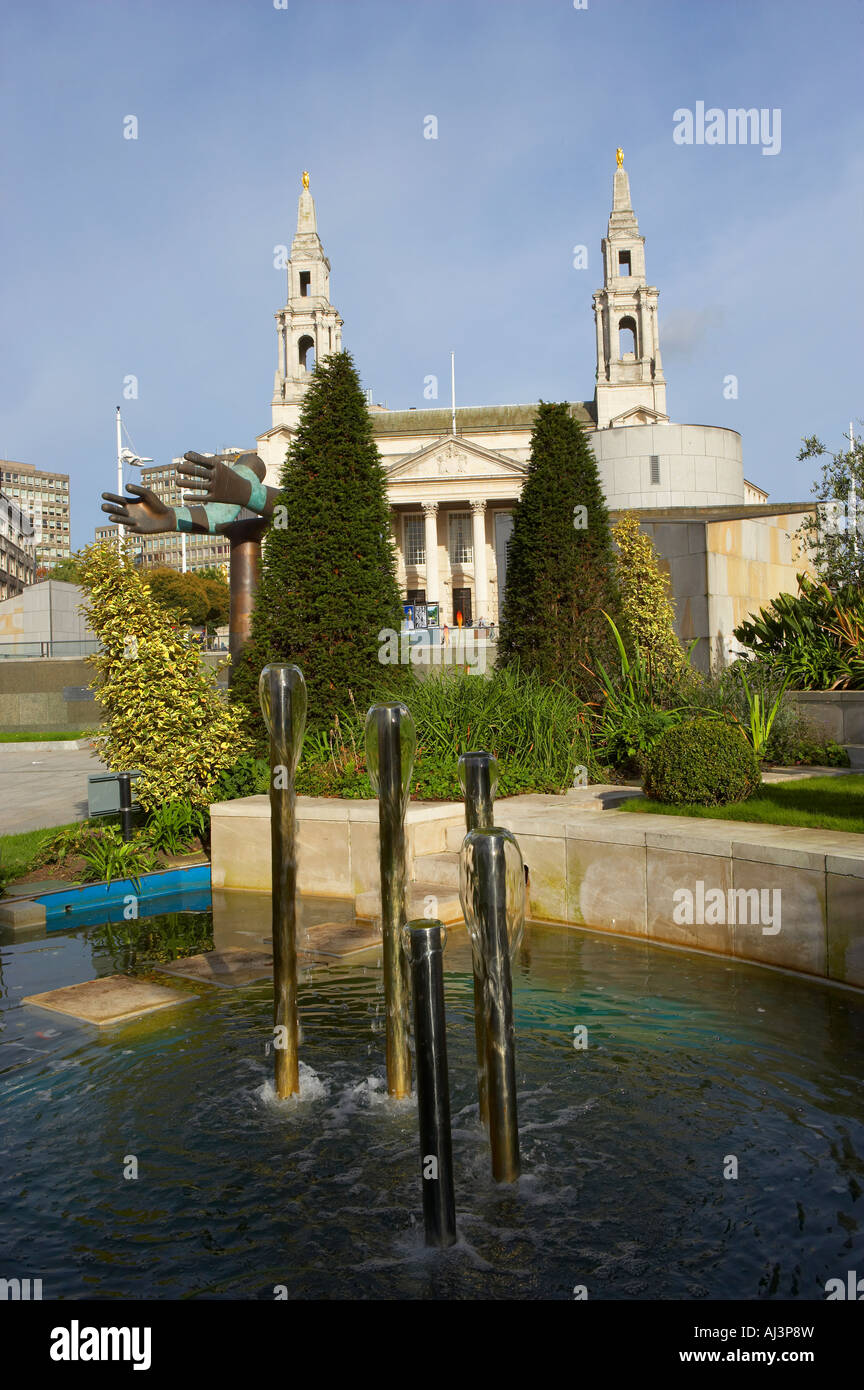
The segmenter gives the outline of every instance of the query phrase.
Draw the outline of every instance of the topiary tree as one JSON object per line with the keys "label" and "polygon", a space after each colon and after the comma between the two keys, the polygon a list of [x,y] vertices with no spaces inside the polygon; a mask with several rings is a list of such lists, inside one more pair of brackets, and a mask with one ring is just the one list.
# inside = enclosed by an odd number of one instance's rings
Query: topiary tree
{"label": "topiary tree", "polygon": [[[349,353],[329,355],[315,367],[303,404],[297,434],[288,452],[281,479],[282,489],[265,543],[251,641],[239,659],[232,680],[232,699],[244,704],[259,738],[263,728],[258,704],[257,681],[262,666],[271,661],[291,661],[302,669],[308,688],[309,726],[326,725],[349,701],[349,692],[360,708],[372,701],[381,685],[380,630],[400,631],[402,610],[396,575],[385,480],[361,385]],[[389,670],[389,680],[402,674]]]}
{"label": "topiary tree", "polygon": [[140,770],[136,791],[141,805],[148,811],[167,801],[184,800],[203,807],[210,803],[213,784],[251,747],[239,712],[226,705],[177,618],[154,602],[150,587],[126,550],[118,553],[116,545],[106,543],[87,546],[80,556],[81,583],[90,598],[83,606],[102,649],[87,659],[98,672],[92,686],[104,710],[105,732],[93,741],[111,770]]}
{"label": "topiary tree", "polygon": [[673,678],[688,669],[687,658],[675,630],[675,610],[668,576],[661,568],[659,558],[651,539],[640,530],[638,518],[632,513],[625,513],[611,531],[616,548],[615,565],[622,610],[631,637],[650,665],[652,673],[662,678]]}
{"label": "topiary tree", "polygon": [[586,681],[584,668],[592,657],[610,658],[614,642],[604,610],[621,626],[620,602],[616,582],[608,514],[595,460],[580,424],[571,415],[567,403],[540,403],[535,421],[527,477],[514,512],[513,530],[508,549],[507,584],[497,658],[502,665],[518,664],[548,680],[563,677],[579,686]]}
{"label": "topiary tree", "polygon": [[738,727],[721,719],[700,717],[688,720],[666,731],[645,755],[643,763],[643,790],[650,799],[673,804],[721,805],[749,799],[761,784],[761,773],[754,751]]}

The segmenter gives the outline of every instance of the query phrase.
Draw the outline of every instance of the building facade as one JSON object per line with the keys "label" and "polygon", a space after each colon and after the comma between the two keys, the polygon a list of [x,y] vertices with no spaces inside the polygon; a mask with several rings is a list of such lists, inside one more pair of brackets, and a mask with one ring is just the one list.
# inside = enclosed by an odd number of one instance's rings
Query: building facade
{"label": "building facade", "polygon": [[[806,502],[772,509],[765,491],[744,478],[741,435],[725,427],[674,423],[668,415],[658,321],[658,290],[647,281],[645,245],[631,201],[629,180],[620,150],[607,232],[601,243],[604,285],[593,296],[596,367],[594,400],[572,400],[569,410],[588,434],[611,515],[633,510],[650,533],[671,575],[682,639],[697,641],[694,659],[704,667],[727,660],[736,651],[730,625],[783,589],[796,590],[795,572],[804,566],[791,528],[809,510]],[[440,409],[391,411],[371,406],[373,430],[386,476],[399,581],[406,601],[438,603],[442,622],[500,622],[506,581],[507,543],[512,530],[512,512],[524,480],[537,404],[457,409]],[[271,485],[277,485],[285,454],[296,429],[312,359],[340,349],[342,321],[329,299],[329,264],[318,235],[315,208],[305,174],[288,271],[288,302],[276,315],[278,348],[271,426],[256,442]],[[739,564],[706,562],[726,517],[743,549]],[[696,532],[701,527],[701,577],[681,558]],[[723,596],[711,594],[722,573]],[[763,563],[766,545],[772,562]]]}
{"label": "building facade", "polygon": [[4,460],[0,465],[0,486],[7,497],[11,498],[32,521],[34,530],[35,559],[37,568],[49,569],[71,555],[70,521],[71,517],[69,475],[10,460]]}
{"label": "building facade", "polygon": [[34,529],[29,517],[12,498],[0,491],[0,601],[18,597],[27,586],[34,584],[36,569]]}

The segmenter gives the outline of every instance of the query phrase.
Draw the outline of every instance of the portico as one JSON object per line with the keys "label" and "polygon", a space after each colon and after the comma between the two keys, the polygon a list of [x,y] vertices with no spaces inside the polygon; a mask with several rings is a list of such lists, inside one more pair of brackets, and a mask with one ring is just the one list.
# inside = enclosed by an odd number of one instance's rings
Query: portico
{"label": "portico", "polygon": [[512,524],[512,511],[524,478],[523,466],[456,434],[449,434],[385,468],[398,579],[407,601],[439,603],[442,623],[457,624],[461,612],[463,622],[499,622],[506,565],[506,544]]}

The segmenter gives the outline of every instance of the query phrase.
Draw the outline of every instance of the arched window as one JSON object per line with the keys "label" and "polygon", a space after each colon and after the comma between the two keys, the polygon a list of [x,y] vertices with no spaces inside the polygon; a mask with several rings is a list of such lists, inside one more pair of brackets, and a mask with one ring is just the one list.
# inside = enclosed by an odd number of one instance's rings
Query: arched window
{"label": "arched window", "polygon": [[311,372],[315,364],[315,350],[314,341],[309,335],[305,335],[298,340],[298,364],[301,371]]}
{"label": "arched window", "polygon": [[636,324],[634,318],[627,316],[619,322],[619,359],[623,360],[628,353],[636,357]]}

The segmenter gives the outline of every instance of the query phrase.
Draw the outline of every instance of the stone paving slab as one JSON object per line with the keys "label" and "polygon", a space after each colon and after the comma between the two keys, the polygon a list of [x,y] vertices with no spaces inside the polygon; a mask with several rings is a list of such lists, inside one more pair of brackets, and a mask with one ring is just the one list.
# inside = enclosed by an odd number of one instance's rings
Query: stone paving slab
{"label": "stone paving slab", "polygon": [[224,987],[240,987],[271,976],[273,969],[272,951],[264,949],[229,948],[200,954],[177,961],[170,965],[159,967],[161,973],[173,975],[198,982]]}
{"label": "stone paving slab", "polygon": [[338,958],[380,945],[382,940],[381,933],[368,921],[361,922],[323,922],[307,929],[301,936],[302,947],[308,952]]}
{"label": "stone paving slab", "polygon": [[114,975],[25,997],[22,1003],[33,1005],[101,1026],[124,1021],[158,1010],[192,1002],[197,996],[122,975]]}
{"label": "stone paving slab", "polygon": [[0,835],[12,834],[41,828],[58,826],[86,818],[88,809],[87,793],[88,776],[108,772],[107,768],[88,746],[72,750],[50,750],[26,743],[16,744],[0,744]]}

